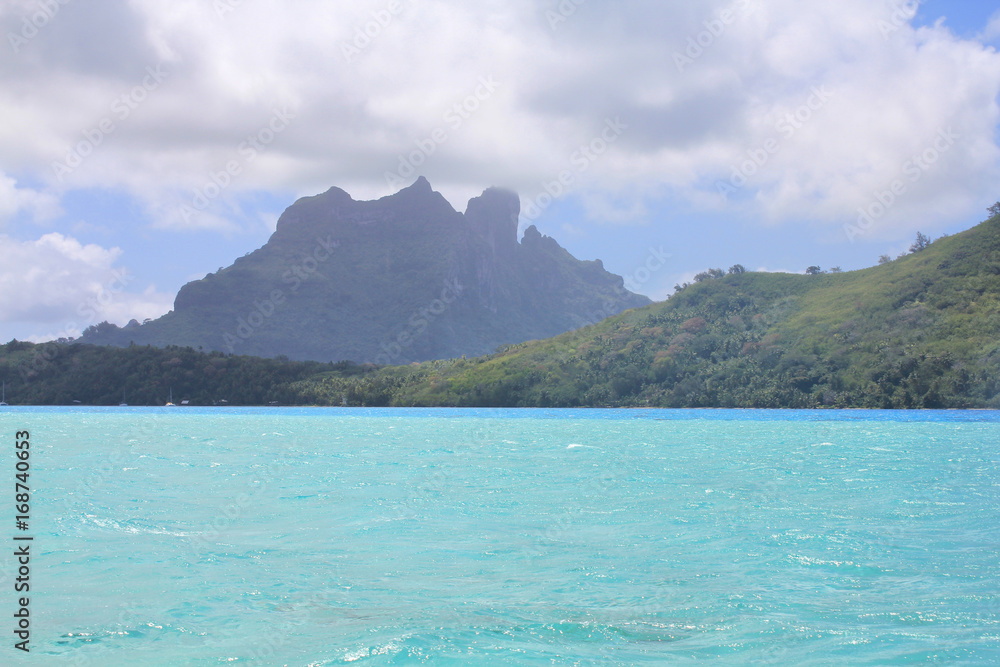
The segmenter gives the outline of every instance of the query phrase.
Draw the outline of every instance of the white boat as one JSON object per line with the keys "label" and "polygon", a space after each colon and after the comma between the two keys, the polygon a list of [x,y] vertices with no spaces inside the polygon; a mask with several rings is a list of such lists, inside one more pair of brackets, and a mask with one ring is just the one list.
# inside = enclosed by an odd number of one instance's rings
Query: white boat
{"label": "white boat", "polygon": [[127,407],[128,405],[126,401],[125,403],[125,390],[123,387],[123,399],[121,403],[118,405],[121,407]]}
{"label": "white boat", "polygon": [[165,405],[165,407],[175,407],[175,405],[172,400],[172,388],[171,386],[168,401]]}
{"label": "white boat", "polygon": [[5,400],[5,381],[3,381],[2,386],[2,398],[0,398],[0,406],[8,406],[8,404]]}

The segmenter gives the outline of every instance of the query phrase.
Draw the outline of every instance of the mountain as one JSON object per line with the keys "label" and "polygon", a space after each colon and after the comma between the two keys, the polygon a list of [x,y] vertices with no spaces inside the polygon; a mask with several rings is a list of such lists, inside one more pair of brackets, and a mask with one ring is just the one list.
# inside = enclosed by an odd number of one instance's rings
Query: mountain
{"label": "mountain", "polygon": [[369,362],[391,364],[485,354],[502,345],[549,337],[651,302],[624,289],[622,278],[605,271],[600,260],[580,261],[531,225],[517,240],[519,201],[516,193],[492,188],[470,201],[464,214],[458,212],[422,177],[409,187],[376,201],[356,201],[341,188],[298,200],[283,213],[272,236],[263,247],[241,258],[228,267],[181,287],[170,313],[140,326],[135,320],[122,329],[106,322],[86,330],[79,342],[109,345],[182,345],[232,353],[303,360]]}
{"label": "mountain", "polygon": [[995,217],[970,230],[944,239],[889,263],[859,271],[813,275],[707,272],[701,281],[679,291],[667,301],[632,310],[554,338],[517,344],[478,358],[441,360],[378,368],[366,365],[281,361],[174,347],[134,346],[123,348],[78,344],[33,344],[14,341],[0,347],[0,376],[5,377],[8,401],[17,404],[118,404],[124,386],[131,404],[162,404],[169,390],[199,406],[225,400],[231,405],[270,403],[317,405],[612,406],[814,408],[1000,408],[1000,217]]}
{"label": "mountain", "polygon": [[529,342],[477,359],[427,363],[417,367],[383,369],[362,378],[333,373],[294,384],[304,403],[331,403],[345,395],[352,404],[393,405],[753,407],[786,408],[1000,408],[1000,217],[994,217],[971,229],[936,241],[895,261],[858,271],[812,275],[711,271],[667,300],[546,340]]}

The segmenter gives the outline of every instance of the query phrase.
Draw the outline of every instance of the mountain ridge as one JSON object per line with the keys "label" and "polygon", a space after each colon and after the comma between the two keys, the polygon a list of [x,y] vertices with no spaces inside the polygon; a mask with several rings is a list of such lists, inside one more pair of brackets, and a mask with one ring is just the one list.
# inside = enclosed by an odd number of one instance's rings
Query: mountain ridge
{"label": "mountain ridge", "polygon": [[120,328],[104,323],[86,330],[80,342],[123,346],[131,344],[184,345],[228,352],[306,360],[399,363],[485,354],[502,345],[549,337],[629,308],[651,303],[648,298],[625,290],[622,278],[606,272],[601,261],[578,261],[553,239],[541,235],[533,225],[517,238],[519,202],[516,192],[492,187],[470,200],[461,214],[421,176],[410,186],[378,200],[358,201],[336,186],[318,195],[300,198],[284,211],[267,243],[219,271],[183,285],[176,296],[173,311],[152,322]]}

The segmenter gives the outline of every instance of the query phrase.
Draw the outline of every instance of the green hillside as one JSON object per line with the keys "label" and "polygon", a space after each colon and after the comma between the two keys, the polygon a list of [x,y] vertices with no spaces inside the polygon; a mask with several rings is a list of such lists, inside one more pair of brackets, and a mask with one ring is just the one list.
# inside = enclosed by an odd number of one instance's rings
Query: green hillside
{"label": "green hillside", "polygon": [[938,240],[923,249],[886,264],[854,272],[811,275],[740,273],[707,279],[683,289],[667,301],[631,311],[555,338],[512,346],[504,352],[470,360],[431,363],[404,369],[387,369],[363,379],[332,376],[298,383],[296,389],[320,404],[346,393],[352,400],[374,404],[421,405],[747,407],[852,407],[891,408],[1000,407],[1000,218],[995,217],[966,232]]}

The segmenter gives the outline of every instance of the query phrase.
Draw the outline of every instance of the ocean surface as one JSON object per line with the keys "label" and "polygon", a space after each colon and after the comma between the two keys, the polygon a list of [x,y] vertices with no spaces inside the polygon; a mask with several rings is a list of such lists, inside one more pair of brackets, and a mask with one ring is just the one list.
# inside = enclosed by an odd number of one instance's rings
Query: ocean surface
{"label": "ocean surface", "polygon": [[[0,412],[3,437],[0,584],[0,665],[505,665],[698,664],[715,665],[1000,665],[1000,412],[872,412],[868,411],[65,408],[12,408]],[[29,654],[13,649],[17,593],[14,536],[31,536]],[[30,529],[14,529],[15,432],[30,431]]]}

